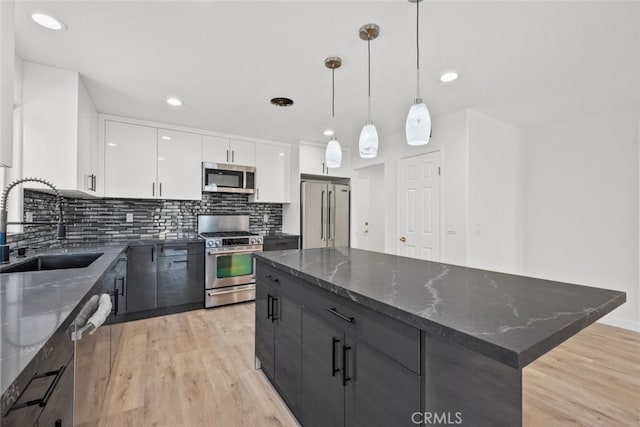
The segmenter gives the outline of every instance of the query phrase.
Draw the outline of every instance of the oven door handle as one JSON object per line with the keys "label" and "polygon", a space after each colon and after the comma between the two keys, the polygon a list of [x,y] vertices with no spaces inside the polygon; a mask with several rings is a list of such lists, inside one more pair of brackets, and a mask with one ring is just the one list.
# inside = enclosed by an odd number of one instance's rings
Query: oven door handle
{"label": "oven door handle", "polygon": [[248,250],[236,250],[225,252],[218,252],[210,251],[212,252],[207,252],[208,255],[216,255],[225,256],[243,253],[241,254],[248,253],[259,253],[263,251],[260,249],[250,249]]}
{"label": "oven door handle", "polygon": [[252,286],[250,287],[242,288],[240,289],[236,287],[235,289],[218,292],[214,292],[210,291],[207,292],[207,295],[211,297],[216,296],[223,295],[231,293],[233,293],[241,291],[255,289],[255,288],[256,287]]}

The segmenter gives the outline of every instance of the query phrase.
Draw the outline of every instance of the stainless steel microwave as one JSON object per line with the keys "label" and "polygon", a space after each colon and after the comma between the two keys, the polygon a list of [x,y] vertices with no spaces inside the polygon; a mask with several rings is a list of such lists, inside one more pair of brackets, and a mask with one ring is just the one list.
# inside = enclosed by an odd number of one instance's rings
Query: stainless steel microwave
{"label": "stainless steel microwave", "polygon": [[219,192],[238,193],[253,194],[255,191],[255,167],[203,162],[202,171],[202,192]]}

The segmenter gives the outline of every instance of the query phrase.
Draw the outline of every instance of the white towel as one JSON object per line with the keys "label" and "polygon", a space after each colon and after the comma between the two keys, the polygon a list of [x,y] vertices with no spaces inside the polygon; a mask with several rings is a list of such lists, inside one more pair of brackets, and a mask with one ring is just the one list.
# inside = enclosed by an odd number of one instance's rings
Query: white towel
{"label": "white towel", "polygon": [[99,295],[93,295],[85,304],[77,316],[75,320],[75,330],[78,330],[85,326],[89,317],[94,314],[97,309],[99,305]]}
{"label": "white towel", "polygon": [[106,294],[102,294],[100,297],[99,304],[98,308],[91,318],[87,321],[87,325],[90,324],[94,327],[89,333],[92,334],[104,323],[111,312],[112,306],[111,299],[110,295]]}

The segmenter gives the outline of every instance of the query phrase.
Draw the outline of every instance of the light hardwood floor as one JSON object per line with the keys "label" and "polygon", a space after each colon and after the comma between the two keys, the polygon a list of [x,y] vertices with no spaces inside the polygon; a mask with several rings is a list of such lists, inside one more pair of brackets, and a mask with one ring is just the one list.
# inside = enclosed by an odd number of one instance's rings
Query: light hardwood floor
{"label": "light hardwood floor", "polygon": [[[248,303],[208,310],[201,310],[133,322],[125,324],[114,369],[107,388],[107,396],[101,409],[100,426],[191,426],[297,426],[296,421],[261,372],[254,369],[253,343],[254,335],[254,303]],[[587,426],[640,426],[640,334],[596,323],[524,369],[523,404],[523,424],[528,427],[572,425]]]}

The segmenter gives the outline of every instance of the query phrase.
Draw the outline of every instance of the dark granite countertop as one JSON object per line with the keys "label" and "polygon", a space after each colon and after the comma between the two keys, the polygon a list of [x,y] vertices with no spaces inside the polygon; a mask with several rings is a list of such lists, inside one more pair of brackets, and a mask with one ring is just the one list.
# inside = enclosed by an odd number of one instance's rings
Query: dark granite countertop
{"label": "dark granite countertop", "polygon": [[[87,245],[75,248],[53,249],[39,252],[49,254],[99,252],[104,253],[90,265],[84,268],[0,274],[0,375],[2,395],[58,329],[77,308],[81,301],[100,279],[105,272],[112,266],[127,247],[126,242],[115,245]],[[12,263],[25,261],[34,255],[30,254],[27,258],[16,260],[12,258]]]}
{"label": "dark granite countertop", "polygon": [[622,292],[494,272],[355,249],[345,248],[266,252],[255,254],[258,259],[341,296],[417,327],[444,340],[456,343],[515,368],[522,368],[568,338],[625,302],[626,294]]}

